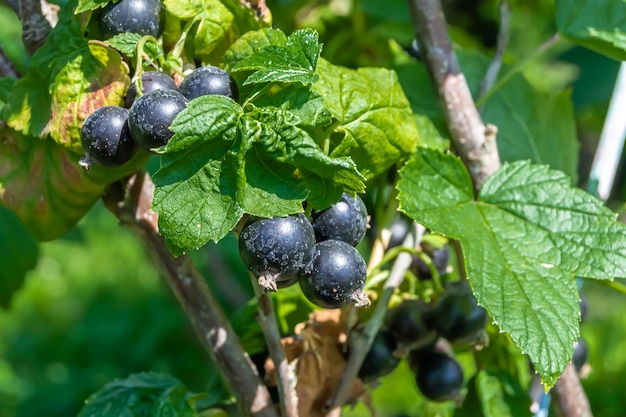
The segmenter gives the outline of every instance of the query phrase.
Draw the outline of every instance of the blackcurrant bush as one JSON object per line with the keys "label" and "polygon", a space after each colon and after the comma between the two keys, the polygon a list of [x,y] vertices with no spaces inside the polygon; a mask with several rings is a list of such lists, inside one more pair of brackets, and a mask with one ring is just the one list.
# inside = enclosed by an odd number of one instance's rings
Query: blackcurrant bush
{"label": "blackcurrant bush", "polygon": [[416,349],[432,345],[436,342],[437,336],[434,320],[433,307],[421,300],[406,300],[394,308],[389,310],[385,320],[387,327],[394,338],[403,349]]}
{"label": "blackcurrant bush", "polygon": [[279,286],[284,287],[295,283],[299,271],[312,259],[315,243],[314,232],[310,222],[302,213],[292,216],[255,220],[244,226],[239,237],[239,253],[246,267],[259,278],[259,284],[269,290],[275,291]]}
{"label": "blackcurrant bush", "polygon": [[173,135],[173,132],[168,128],[176,115],[186,107],[187,99],[177,91],[168,89],[159,89],[148,92],[137,98],[131,107],[129,113],[129,124],[131,135],[139,146],[148,150],[160,147],[166,144]]}
{"label": "blackcurrant bush", "polygon": [[484,308],[478,305],[476,299],[467,284],[463,282],[456,282],[450,284],[444,293],[438,301],[436,307],[436,327],[439,335],[451,342],[466,343],[472,343],[477,341],[484,337],[484,330],[488,320],[488,316]]}
{"label": "blackcurrant bush", "polygon": [[[449,261],[449,251],[447,245],[442,248],[433,248],[428,245],[423,245],[424,252],[430,257],[436,269],[440,275],[446,274],[446,272]],[[432,279],[432,272],[426,263],[418,256],[414,255],[409,269],[419,278],[424,279]]]}
{"label": "blackcurrant bush", "polygon": [[300,271],[299,282],[303,293],[308,300],[320,307],[332,309],[343,307],[353,302],[358,306],[364,306],[369,304],[369,299],[362,293],[366,277],[366,267],[365,262],[359,252],[352,246],[345,242],[337,240],[326,240],[315,244],[314,254],[310,262]]}
{"label": "blackcurrant bush", "polygon": [[180,86],[180,91],[187,99],[191,100],[200,96],[213,94],[226,96],[236,101],[238,100],[238,89],[236,84],[227,72],[217,67],[211,66],[203,66],[196,69],[183,80]]}
{"label": "blackcurrant bush", "polygon": [[108,39],[119,34],[128,32],[157,37],[162,33],[164,26],[163,20],[164,16],[163,6],[159,0],[121,0],[121,1],[109,3],[100,12],[100,30],[104,39]]}
{"label": "blackcurrant bush", "polygon": [[87,117],[82,126],[80,134],[82,146],[86,154],[85,158],[79,163],[87,169],[93,161],[106,166],[119,166],[129,161],[134,155],[137,148],[130,134],[128,123],[128,110],[124,108],[116,106],[105,106],[96,110]]}
{"label": "blackcurrant bush", "polygon": [[[174,81],[168,74],[157,71],[149,71],[143,73],[141,77],[142,87],[142,94],[159,89],[166,89],[177,90],[177,87]],[[125,100],[125,107],[130,108],[134,102],[137,96],[137,82],[132,82],[129,88]]]}
{"label": "blackcurrant bush", "polygon": [[433,349],[425,349],[411,352],[410,362],[415,373],[417,386],[424,397],[432,401],[444,401],[456,399],[464,385],[464,376],[462,368],[455,358],[446,354]]}
{"label": "blackcurrant bush", "polygon": [[588,355],[588,350],[587,346],[585,342],[582,338],[579,338],[577,342],[574,345],[574,352],[572,361],[577,371],[580,372],[583,367],[587,361]]}
{"label": "blackcurrant bush", "polygon": [[361,241],[365,234],[368,226],[368,215],[366,207],[360,197],[353,198],[344,192],[339,201],[327,209],[313,214],[313,226],[315,230],[317,240],[320,241],[331,239],[341,240],[355,246]]}
{"label": "blackcurrant bush", "polygon": [[365,357],[358,374],[359,378],[365,381],[375,380],[392,372],[400,362],[399,358],[393,355],[396,348],[396,342],[392,334],[382,329],[375,337],[369,350]]}

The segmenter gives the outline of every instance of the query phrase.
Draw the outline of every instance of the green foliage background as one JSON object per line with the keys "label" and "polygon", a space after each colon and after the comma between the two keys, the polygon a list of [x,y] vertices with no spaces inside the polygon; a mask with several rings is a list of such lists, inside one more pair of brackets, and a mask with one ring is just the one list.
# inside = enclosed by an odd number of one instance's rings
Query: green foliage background
{"label": "green foliage background", "polygon": [[[113,217],[99,203],[72,231],[56,241],[39,244],[37,263],[11,301],[10,308],[0,310],[0,417],[75,416],[85,398],[116,377],[125,377],[130,373],[149,371],[169,373],[183,382],[193,391],[202,391],[217,381],[214,370],[178,306],[162,283],[149,257],[135,237],[117,225]],[[408,46],[413,38],[405,2],[401,0],[339,0],[312,2],[301,0],[275,0],[269,2],[276,26],[288,33],[300,27],[315,27],[324,45],[323,57],[334,63],[349,66],[394,66],[392,38],[400,45]],[[524,75],[532,86],[546,94],[559,93],[565,88],[571,89],[581,148],[578,176],[583,184],[603,119],[617,68],[617,62],[562,41],[526,66]],[[622,417],[624,407],[623,388],[626,384],[626,320],[623,296],[597,283],[590,282],[583,285],[589,304],[589,315],[581,331],[589,347],[591,374],[583,381],[596,417]],[[252,296],[247,274],[240,262],[232,235],[217,244],[210,243],[193,256],[230,315]],[[449,415],[451,404],[435,405],[423,401],[413,383],[409,370],[403,364],[373,391],[374,403],[381,416]],[[555,31],[555,23],[547,17],[554,12],[554,2],[545,0],[511,2],[516,9],[506,61],[512,63],[524,58]],[[482,52],[489,52],[497,24],[497,1],[477,1],[473,7],[453,7],[449,12],[454,41],[460,46]],[[22,46],[16,42],[19,26],[9,10],[0,5],[0,43],[22,71],[28,64]],[[9,240],[18,226],[14,217],[1,216],[0,240]],[[354,417],[365,415],[365,407],[360,405],[345,414]],[[21,271],[4,271],[2,276],[12,276],[19,285]]]}

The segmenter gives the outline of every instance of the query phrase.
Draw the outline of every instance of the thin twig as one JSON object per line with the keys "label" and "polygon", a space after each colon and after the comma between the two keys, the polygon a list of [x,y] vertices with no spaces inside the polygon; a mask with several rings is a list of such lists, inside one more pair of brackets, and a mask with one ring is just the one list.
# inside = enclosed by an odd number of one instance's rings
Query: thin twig
{"label": "thin twig", "polygon": [[493,85],[497,77],[503,61],[505,50],[509,40],[511,23],[511,10],[508,0],[502,0],[500,6],[500,21],[498,39],[494,56],[487,70],[480,89],[479,97],[483,96]]}
{"label": "thin twig", "polygon": [[285,417],[298,417],[298,399],[296,391],[296,377],[290,367],[281,341],[281,337],[276,318],[271,297],[258,285],[256,276],[251,275],[251,279],[257,300],[259,314],[258,319],[260,325],[263,331],[270,357],[274,363],[277,387],[280,399],[281,414]]}
{"label": "thin twig", "polygon": [[164,279],[179,301],[200,339],[231,390],[243,415],[250,417],[279,417],[271,400],[268,390],[260,379],[256,369],[243,348],[214,296],[189,256],[185,255],[175,258],[168,249],[163,238],[158,233],[158,216],[151,209],[154,185],[146,173],[136,173],[123,184],[118,183],[118,188],[112,187],[109,193],[103,198],[107,208],[115,214],[123,225],[127,226],[141,238],[158,266]]}
{"label": "thin twig", "polygon": [[0,76],[20,78],[20,74],[12,62],[7,56],[4,51],[0,45]]}
{"label": "thin twig", "polygon": [[[349,343],[350,347],[350,356],[340,384],[331,399],[326,417],[336,416],[341,408],[348,400],[354,381],[375,337],[383,323],[391,297],[402,281],[412,261],[412,255],[406,252],[402,252],[396,257],[389,276],[385,283],[375,309],[367,323],[362,329],[350,333]],[[420,241],[425,230],[423,226],[414,223],[415,230],[407,235],[402,245],[406,247],[415,247]]]}
{"label": "thin twig", "polygon": [[448,34],[446,20],[439,0],[408,0],[417,40],[425,62],[439,98],[442,110],[446,119],[454,147],[467,167],[472,177],[475,189],[479,189],[488,176],[495,172],[501,166],[495,139],[496,129],[492,126],[485,127],[474,103],[465,78],[461,71]]}
{"label": "thin twig", "polygon": [[580,383],[578,374],[573,363],[569,363],[554,388],[552,389],[551,394],[554,401],[555,410],[560,417],[593,417],[587,397]]}
{"label": "thin twig", "polygon": [[23,27],[22,37],[25,47],[30,54],[34,53],[45,41],[47,36],[51,30],[51,26],[43,14],[40,0],[18,0],[19,8],[19,15],[22,22],[22,29]]}

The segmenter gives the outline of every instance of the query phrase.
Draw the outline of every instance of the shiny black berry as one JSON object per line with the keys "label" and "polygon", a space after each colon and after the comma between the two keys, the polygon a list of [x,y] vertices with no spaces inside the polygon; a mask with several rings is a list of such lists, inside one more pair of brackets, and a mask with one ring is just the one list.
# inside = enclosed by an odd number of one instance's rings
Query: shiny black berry
{"label": "shiny black berry", "polygon": [[204,66],[196,69],[184,79],[180,86],[180,92],[190,100],[205,95],[221,95],[229,97],[236,101],[238,100],[238,89],[236,84],[227,72],[217,67],[211,66]]}
{"label": "shiny black berry", "polygon": [[242,260],[249,270],[259,278],[259,284],[269,290],[294,284],[297,280],[298,273],[312,258],[314,251],[315,241],[313,229],[309,220],[302,213],[297,215],[252,221],[243,228],[239,237],[239,250]]}
{"label": "shiny black berry", "polygon": [[415,349],[427,346],[434,345],[437,339],[437,333],[435,329],[433,307],[421,300],[405,300],[396,307],[388,311],[386,318],[386,326],[394,338],[403,349]]}
{"label": "shiny black berry", "polygon": [[416,377],[417,386],[424,397],[432,401],[444,401],[456,399],[464,385],[464,376],[462,368],[456,359],[442,352],[430,349],[412,351],[409,360]]}
{"label": "shiny black berry", "polygon": [[[168,74],[157,71],[151,71],[147,72],[144,72],[141,77],[142,90],[142,94],[159,89],[167,89],[176,90],[177,87],[174,81]],[[138,81],[131,83],[125,98],[125,106],[130,109],[137,96]]]}
{"label": "shiny black berry", "polygon": [[409,217],[403,214],[399,214],[393,222],[390,229],[390,238],[388,246],[389,249],[402,245],[410,230],[411,226],[413,222]]}
{"label": "shiny black berry", "polygon": [[365,205],[360,197],[353,198],[344,192],[339,201],[327,209],[313,214],[313,226],[315,230],[317,241],[333,239],[344,241],[355,247],[362,240],[366,232],[368,225],[368,213]]}
{"label": "shiny black berry", "polygon": [[396,368],[401,359],[393,355],[396,348],[396,342],[392,334],[382,329],[375,337],[369,350],[365,357],[358,374],[359,378],[365,381],[373,380],[389,374]]}
{"label": "shiny black berry", "polygon": [[577,371],[580,372],[583,367],[587,361],[588,355],[588,350],[587,346],[585,342],[582,338],[579,338],[577,342],[574,345],[574,352],[572,361]]}
{"label": "shiny black berry", "polygon": [[455,282],[448,286],[445,292],[438,301],[436,307],[436,327],[439,335],[451,342],[466,343],[473,343],[480,340],[484,335],[484,330],[488,320],[488,316],[484,308],[478,305],[476,299],[467,284],[463,282]]}
{"label": "shiny black berry", "polygon": [[340,308],[352,303],[360,306],[369,305],[369,299],[362,293],[366,277],[366,267],[365,262],[359,252],[352,246],[345,242],[337,240],[327,240],[315,244],[314,254],[311,260],[300,273],[299,282],[303,293],[308,300],[320,307],[327,308]]}
{"label": "shiny black berry", "polygon": [[105,40],[117,35],[128,32],[157,37],[162,33],[164,26],[163,21],[164,13],[162,3],[158,0],[121,0],[121,1],[109,3],[99,12],[100,22],[100,30]]}
{"label": "shiny black berry", "polygon": [[[439,275],[445,275],[449,261],[449,250],[447,245],[442,248],[433,248],[428,245],[423,245],[424,252],[430,257]],[[418,256],[414,255],[409,269],[419,278],[424,279],[432,279],[432,272],[426,263]]]}
{"label": "shiny black berry", "polygon": [[116,106],[105,106],[96,110],[87,117],[81,128],[81,143],[86,155],[81,161],[81,165],[87,168],[94,162],[107,166],[119,166],[129,161],[134,155],[137,148],[130,134],[128,123],[128,110],[124,108]]}
{"label": "shiny black berry", "polygon": [[135,100],[129,111],[129,125],[131,134],[139,146],[147,150],[160,147],[167,144],[173,133],[169,128],[176,115],[186,107],[187,99],[177,91],[166,89],[159,89],[146,93]]}
{"label": "shiny black berry", "polygon": [[580,322],[584,322],[586,319],[588,311],[587,300],[587,298],[583,295],[585,294],[580,293],[580,304],[579,302],[580,310]]}

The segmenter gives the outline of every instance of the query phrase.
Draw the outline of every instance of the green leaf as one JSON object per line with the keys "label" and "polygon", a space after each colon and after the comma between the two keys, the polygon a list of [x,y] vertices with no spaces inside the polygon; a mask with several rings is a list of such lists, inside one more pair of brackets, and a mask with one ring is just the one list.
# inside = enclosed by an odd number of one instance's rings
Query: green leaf
{"label": "green leaf", "polygon": [[573,355],[573,343],[578,337],[579,301],[574,275],[600,279],[610,279],[626,275],[626,226],[616,221],[616,216],[592,196],[569,185],[570,179],[562,173],[524,161],[505,165],[485,182],[478,198],[474,200],[471,180],[465,166],[454,156],[425,148],[419,148],[414,157],[402,170],[398,186],[401,209],[417,221],[433,231],[459,240],[462,246],[469,280],[479,303],[485,307],[494,321],[530,358],[546,385],[552,386]]}
{"label": "green leaf", "polygon": [[463,402],[463,408],[454,416],[465,417],[517,417],[528,416],[528,411],[531,405],[531,400],[527,391],[523,390],[521,386],[515,382],[505,373],[480,370],[468,383],[468,393]]}
{"label": "green leaf", "polygon": [[332,122],[332,115],[329,110],[325,107],[323,97],[304,86],[296,84],[291,84],[279,90],[276,94],[263,96],[259,99],[254,101],[255,105],[261,107],[277,107],[288,111],[296,116],[300,119],[299,125],[306,127],[321,127],[330,125]]}
{"label": "green leaf", "polygon": [[394,164],[408,157],[413,151],[418,140],[418,135],[415,120],[408,101],[399,83],[395,71],[379,68],[362,68],[355,70],[333,65],[322,59],[318,65],[319,81],[313,85],[313,90],[324,98],[325,104],[339,124],[334,131],[344,134],[341,140],[333,144],[332,156],[349,156],[355,161],[360,172],[367,178],[371,178],[381,173]]}
{"label": "green leaf", "polygon": [[[579,150],[570,91],[566,91],[550,95],[543,94],[536,89],[521,75],[515,75],[488,99],[482,112],[483,120],[498,127],[497,142],[500,156],[503,161],[530,160],[535,163],[548,165],[553,169],[561,170],[572,178],[572,183],[576,183]],[[398,62],[394,67],[415,113],[428,117],[444,136],[449,136],[448,132],[427,72],[423,64],[414,60],[405,60],[405,51],[396,51],[396,58]],[[478,52],[457,51],[461,67],[475,96],[479,90],[481,82],[490,62],[489,58]],[[504,67],[501,72],[505,72],[511,68]]]}
{"label": "green leaf", "polygon": [[231,45],[224,55],[222,62],[226,71],[233,72],[233,68],[242,60],[260,51],[269,46],[286,46],[287,38],[283,32],[277,29],[265,28],[255,31],[247,32]]}
{"label": "green leaf", "polygon": [[79,156],[56,144],[49,138],[42,140],[29,137],[23,137],[10,129],[0,131],[3,140],[0,144],[0,203],[15,212],[33,237],[38,240],[50,240],[60,237],[73,227],[103,194],[107,185],[124,177],[140,168],[147,161],[148,153],[140,153],[129,163],[115,169],[94,165],[89,172],[79,167],[78,162]]}
{"label": "green leaf", "polygon": [[95,10],[105,6],[113,0],[78,0],[78,5],[75,11],[76,14],[83,13],[81,12]]}
{"label": "green leaf", "polygon": [[0,77],[0,102],[5,102],[5,104],[10,96],[12,90],[17,79],[10,77]]}
{"label": "green leaf", "polygon": [[0,269],[0,306],[8,308],[13,295],[21,286],[25,278],[26,273],[35,267],[38,257],[38,247],[36,243],[28,233],[15,214],[4,207],[0,206],[0,265],[3,265]]}
{"label": "green leaf", "polygon": [[318,42],[318,33],[310,29],[302,29],[294,32],[288,37],[284,46],[270,45],[242,59],[232,68],[232,72],[247,71],[255,71],[244,81],[243,85],[271,82],[285,82],[311,84],[318,80],[315,70],[322,47]]}
{"label": "green leaf", "polygon": [[[293,113],[273,107],[256,108],[251,105],[246,113],[237,103],[226,97],[214,95],[192,100],[173,122],[171,128],[175,133],[161,156],[161,167],[154,176],[156,187],[153,207],[159,214],[159,228],[173,252],[177,254],[200,247],[210,240],[219,241],[236,225],[244,212],[261,217],[282,216],[302,211],[302,202],[309,194],[309,202],[315,207],[319,204],[330,204],[337,201],[341,193],[333,195],[334,200],[310,200],[310,195],[320,191],[309,189],[310,185],[354,193],[363,191],[362,178],[350,158],[333,158],[324,154],[308,132],[299,127],[300,119]],[[318,183],[305,180],[304,175],[320,179]]]}
{"label": "green leaf", "polygon": [[168,375],[152,373],[140,373],[131,375],[125,379],[116,380],[106,385],[100,390],[88,398],[77,417],[141,417],[145,416],[158,417],[193,417],[197,416],[194,406],[195,401],[204,395],[193,394],[178,380]]}
{"label": "green leaf", "polygon": [[626,60],[626,2],[611,0],[557,0],[556,7],[557,28],[560,34],[581,45],[620,61]]}

